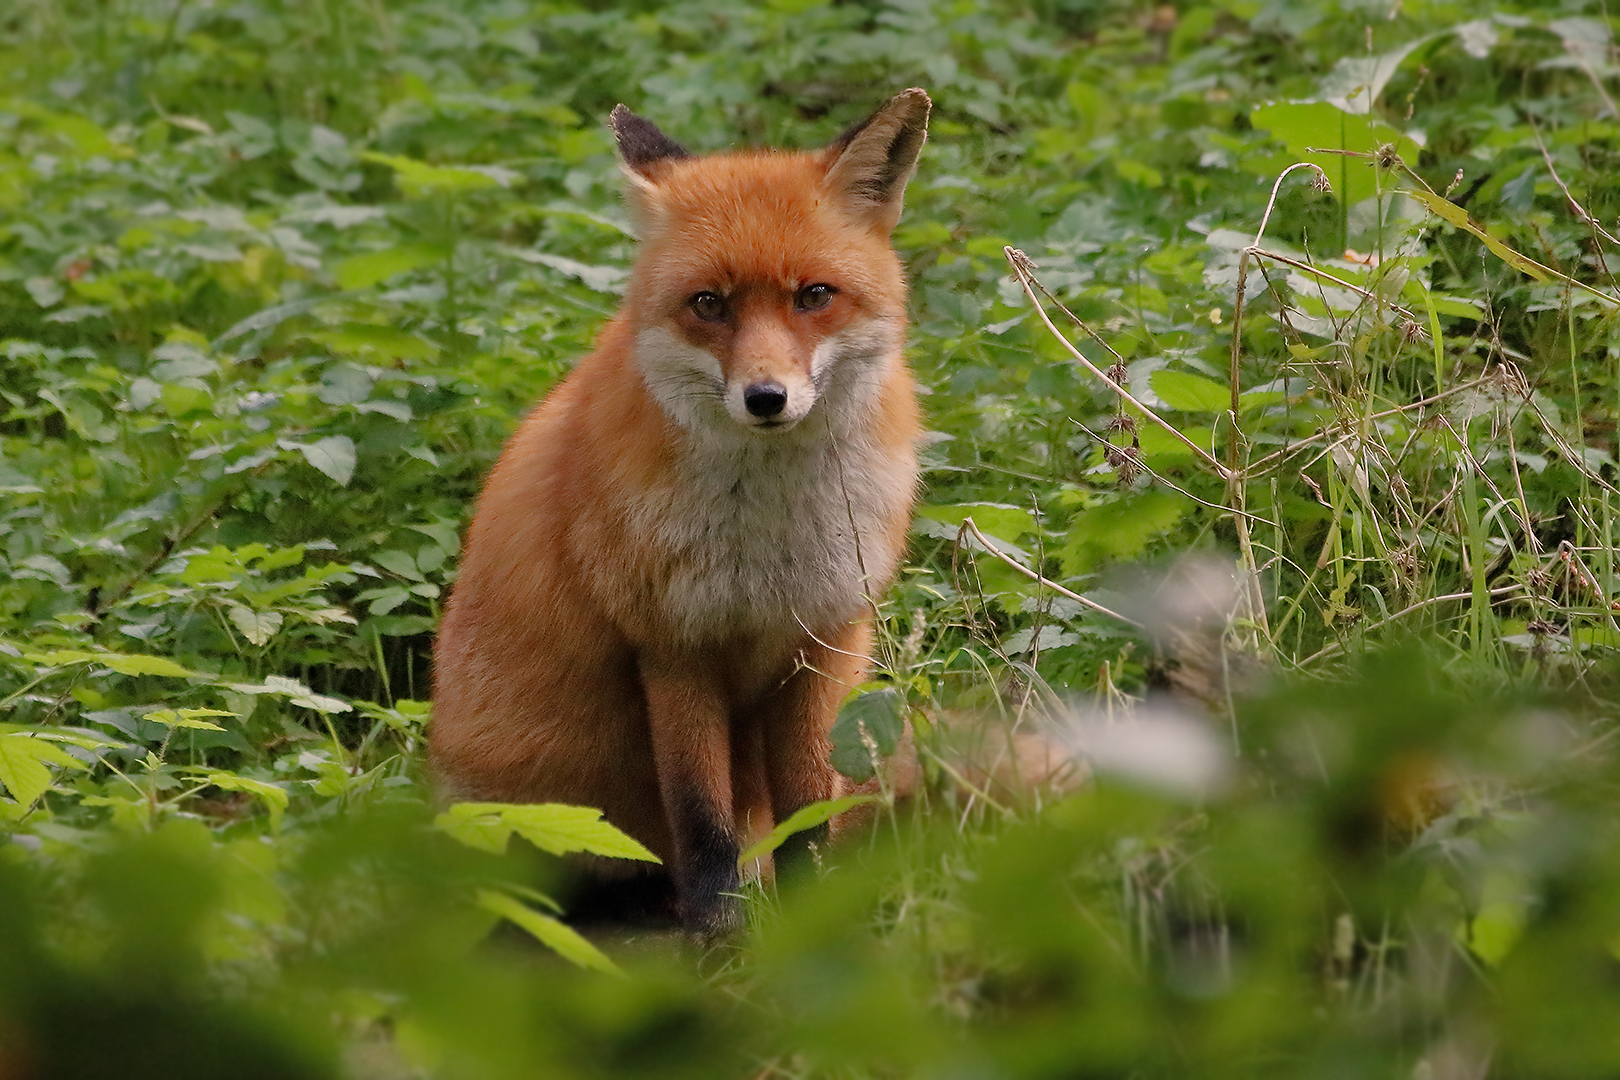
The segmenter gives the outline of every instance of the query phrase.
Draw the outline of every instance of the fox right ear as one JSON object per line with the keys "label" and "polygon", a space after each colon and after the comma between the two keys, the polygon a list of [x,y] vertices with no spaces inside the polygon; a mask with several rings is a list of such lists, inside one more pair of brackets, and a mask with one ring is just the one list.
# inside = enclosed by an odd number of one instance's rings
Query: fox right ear
{"label": "fox right ear", "polygon": [[620,156],[627,173],[639,184],[654,184],[663,162],[688,158],[688,151],[669,137],[651,122],[635,114],[622,104],[618,104],[611,112],[609,120],[614,132]]}

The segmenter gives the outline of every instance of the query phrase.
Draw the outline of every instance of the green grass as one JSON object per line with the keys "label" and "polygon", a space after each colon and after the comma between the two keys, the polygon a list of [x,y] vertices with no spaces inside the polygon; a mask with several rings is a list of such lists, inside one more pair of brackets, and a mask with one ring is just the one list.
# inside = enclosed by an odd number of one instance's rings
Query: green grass
{"label": "green grass", "polygon": [[[630,9],[498,0],[201,5],[170,0],[20,1],[0,13],[0,822],[0,1064],[38,1075],[128,1075],[718,1076],[1433,1075],[1458,1065],[1532,1077],[1612,1074],[1617,954],[1614,721],[1620,225],[1612,20],[1598,7],[1312,4],[641,3]],[[558,832],[590,827],[485,810],[434,821],[420,762],[432,633],[477,485],[519,416],[588,349],[634,254],[604,116],[622,100],[692,147],[822,144],[901,87],[934,95],[932,134],[896,240],[912,279],[913,351],[931,431],[910,561],[882,608],[877,677],[915,729],[923,789],[794,891],[751,891],[749,937],[704,955],[660,941],[607,943],[608,962],[546,921]],[[1073,794],[984,783],[1014,732],[1040,732],[1087,759],[1096,777]],[[491,927],[522,923],[574,962]]]}

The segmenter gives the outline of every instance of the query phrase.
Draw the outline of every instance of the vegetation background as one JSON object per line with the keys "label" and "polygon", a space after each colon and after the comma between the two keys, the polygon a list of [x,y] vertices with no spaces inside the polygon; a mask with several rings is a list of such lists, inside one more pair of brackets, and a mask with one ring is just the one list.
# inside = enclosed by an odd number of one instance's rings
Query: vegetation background
{"label": "vegetation background", "polygon": [[[1620,1072],[1620,769],[1616,762],[1616,424],[1620,409],[1620,161],[1613,18],[1601,3],[1470,5],[1429,0],[1145,4],[1097,0],[573,4],[500,0],[11,0],[0,13],[0,1043],[0,1077],[630,1076],[881,1077],[1261,1076],[1588,1077]],[[921,791],[794,892],[752,891],[748,937],[702,954],[653,939],[593,947],[551,916],[556,852],[621,845],[589,812],[463,806],[435,816],[419,761],[432,631],[478,481],[523,410],[579,358],[613,305],[633,252],[604,116],[622,100],[694,147],[821,144],[902,87],[933,93],[933,131],[896,240],[913,279],[913,354],[932,428],[911,561],[885,604],[879,672],[839,722],[839,766],[860,776],[910,719],[923,772]],[[1020,732],[1075,755],[1071,775],[1006,782]]]}

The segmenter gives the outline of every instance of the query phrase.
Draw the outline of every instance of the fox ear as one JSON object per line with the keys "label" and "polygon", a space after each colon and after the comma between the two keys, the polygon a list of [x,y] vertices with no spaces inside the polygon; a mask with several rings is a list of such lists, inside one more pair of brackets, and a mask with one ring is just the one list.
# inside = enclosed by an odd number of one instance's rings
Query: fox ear
{"label": "fox ear", "polygon": [[635,114],[622,104],[618,104],[612,111],[609,118],[625,170],[638,185],[655,183],[662,162],[689,158],[688,151],[669,137],[651,122]]}
{"label": "fox ear", "polygon": [[885,232],[891,231],[899,219],[905,186],[913,172],[926,135],[931,102],[925,90],[914,88],[901,92],[870,117],[849,129],[823,152],[829,165],[825,184]]}

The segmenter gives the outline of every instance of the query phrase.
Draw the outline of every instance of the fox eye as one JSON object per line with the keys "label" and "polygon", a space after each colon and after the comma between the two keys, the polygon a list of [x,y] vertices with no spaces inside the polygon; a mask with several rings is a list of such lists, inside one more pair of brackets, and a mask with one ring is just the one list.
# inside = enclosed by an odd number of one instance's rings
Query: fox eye
{"label": "fox eye", "polygon": [[795,295],[795,308],[800,311],[813,311],[820,310],[828,306],[838,291],[835,287],[821,282],[804,287]]}
{"label": "fox eye", "polygon": [[699,318],[707,322],[725,322],[729,316],[729,308],[724,298],[712,291],[701,291],[690,298],[688,305]]}

